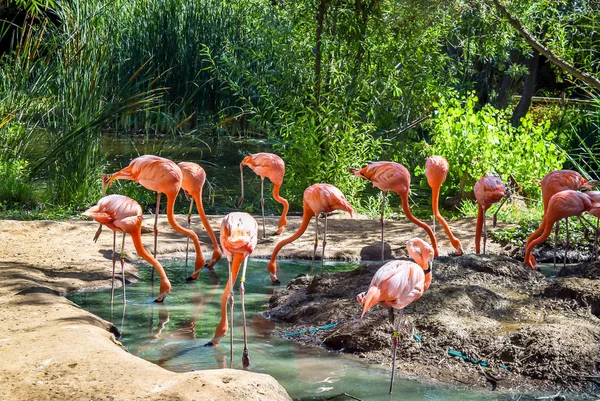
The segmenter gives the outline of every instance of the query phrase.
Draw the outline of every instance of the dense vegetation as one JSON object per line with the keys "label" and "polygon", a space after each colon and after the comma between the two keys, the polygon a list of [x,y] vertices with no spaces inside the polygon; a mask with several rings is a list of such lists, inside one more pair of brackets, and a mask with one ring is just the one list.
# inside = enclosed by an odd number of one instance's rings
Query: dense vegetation
{"label": "dense vegetation", "polygon": [[[184,1],[180,0],[112,1],[91,0],[17,1],[0,8],[2,43],[0,66],[0,208],[5,214],[12,210],[76,210],[95,202],[100,195],[99,177],[107,162],[100,146],[101,135],[142,133],[150,140],[158,135],[198,138],[233,136],[266,139],[287,162],[285,193],[297,209],[304,187],[316,182],[331,182],[343,190],[360,211],[376,210],[378,192],[365,189],[367,184],[350,176],[346,168],[379,159],[399,161],[416,174],[414,192],[423,187],[422,167],[427,154],[443,154],[453,166],[443,195],[467,197],[475,181],[486,172],[496,172],[515,186],[520,197],[539,199],[539,188],[533,180],[558,167],[578,168],[587,173],[597,170],[596,153],[600,120],[599,88],[572,75],[534,50],[500,10],[503,6],[548,50],[581,73],[600,76],[600,4],[595,1],[505,1],[278,0]],[[531,103],[532,95],[583,100],[579,103],[563,102]],[[523,95],[519,101],[512,101],[515,94]]]}

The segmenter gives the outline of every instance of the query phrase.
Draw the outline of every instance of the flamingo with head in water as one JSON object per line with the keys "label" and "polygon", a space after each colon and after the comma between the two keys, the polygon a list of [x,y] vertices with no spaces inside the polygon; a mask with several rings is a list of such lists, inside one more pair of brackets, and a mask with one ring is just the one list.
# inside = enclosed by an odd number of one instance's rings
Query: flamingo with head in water
{"label": "flamingo with head in water", "polygon": [[168,159],[152,155],[144,155],[132,160],[129,165],[121,170],[111,175],[108,185],[111,185],[115,179],[120,179],[131,180],[137,182],[146,188],[157,192],[157,204],[154,227],[154,253],[156,257],[158,227],[157,229],[157,224],[161,193],[165,193],[167,200],[167,207],[166,212],[169,223],[174,230],[192,239],[195,247],[196,255],[194,270],[195,273],[200,271],[205,266],[205,262],[201,249],[198,237],[194,231],[186,229],[179,224],[175,218],[174,209],[175,201],[181,187],[183,178],[181,170],[178,165]]}
{"label": "flamingo with head in water", "polygon": [[[160,278],[160,293],[154,302],[163,302],[171,289],[171,285],[161,264],[147,252],[142,243],[141,237],[142,215],[142,208],[136,201],[128,197],[114,194],[103,197],[98,202],[98,204],[86,210],[83,214],[90,217],[114,231],[119,231],[130,235],[132,239],[138,255],[151,264],[158,273]],[[124,280],[124,271],[123,273],[123,282]]]}

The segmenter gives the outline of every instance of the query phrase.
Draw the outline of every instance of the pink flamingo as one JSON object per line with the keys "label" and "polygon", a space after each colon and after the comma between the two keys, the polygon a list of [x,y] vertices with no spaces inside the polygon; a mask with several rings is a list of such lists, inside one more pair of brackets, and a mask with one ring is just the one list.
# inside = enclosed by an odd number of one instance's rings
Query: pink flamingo
{"label": "pink flamingo", "polygon": [[383,213],[386,195],[388,190],[395,192],[400,196],[404,213],[408,219],[426,231],[429,237],[433,247],[435,256],[438,257],[438,252],[436,239],[430,227],[426,224],[415,217],[411,212],[409,207],[408,198],[410,187],[410,174],[404,166],[398,163],[385,161],[371,163],[361,169],[349,168],[349,172],[357,176],[368,180],[372,182],[374,187],[380,188],[383,192],[382,209],[380,222],[381,226],[382,260],[383,262],[384,246],[384,226]]}
{"label": "pink flamingo", "polygon": [[[222,253],[214,232],[211,227],[204,210],[202,199],[202,191],[206,178],[206,174],[203,168],[198,164],[191,162],[180,162],[178,165],[182,173],[182,182],[181,187],[187,195],[191,196],[190,209],[188,216],[188,229],[190,224],[191,214],[194,201],[195,201],[199,216],[205,229],[210,237],[213,248],[212,259],[208,262],[207,267],[211,270],[221,257]],[[201,270],[195,270],[187,279],[188,281],[192,280],[196,280]],[[188,250],[186,245],[186,265],[187,261]]]}
{"label": "pink flamingo", "polygon": [[198,272],[205,266],[205,262],[201,249],[198,237],[194,231],[186,229],[180,225],[175,219],[174,210],[175,201],[180,189],[183,178],[181,170],[175,163],[168,159],[152,155],[144,155],[132,160],[128,166],[117,172],[111,175],[108,185],[110,186],[115,179],[120,179],[131,180],[137,182],[149,190],[157,191],[157,204],[154,227],[154,254],[156,257],[157,239],[158,230],[157,225],[161,193],[165,193],[167,200],[167,207],[166,211],[168,220],[174,230],[192,239],[194,243],[196,253],[196,257],[194,271]]}
{"label": "pink flamingo", "polygon": [[[82,214],[92,218],[98,222],[105,225],[112,230],[124,233],[123,246],[124,244],[125,234],[129,234],[133,241],[137,253],[144,259],[153,266],[158,273],[160,278],[160,293],[155,302],[163,302],[171,289],[171,285],[164,270],[159,262],[147,252],[142,243],[141,237],[142,215],[142,209],[138,203],[134,200],[125,196],[115,194],[106,196],[100,199],[97,205],[93,206]],[[123,282],[123,287],[125,288],[123,265],[123,260],[121,259]],[[113,268],[113,283],[114,281],[114,266]]]}
{"label": "pink flamingo", "polygon": [[[378,303],[389,309],[389,319],[394,327],[392,357],[393,364],[390,390],[392,394],[393,387],[399,331],[400,326],[403,316],[404,308],[411,303],[419,299],[431,284],[431,268],[434,251],[432,247],[417,237],[408,241],[406,248],[409,254],[416,263],[404,260],[393,260],[380,267],[374,276],[367,291],[357,295],[358,302],[363,305],[362,318],[369,309]],[[396,324],[394,324],[394,309],[399,310],[399,317]]]}
{"label": "pink flamingo", "polygon": [[[565,190],[590,190],[599,183],[595,181],[589,181],[582,177],[578,172],[570,170],[555,170],[545,175],[543,179],[540,181],[542,193],[543,207],[544,212],[546,212],[551,197],[555,194]],[[542,225],[531,234],[526,242],[526,246],[537,237],[540,236],[543,230]],[[568,217],[565,218],[566,234],[567,239],[565,248],[564,263],[566,264],[567,253],[569,245],[569,240]],[[554,254],[554,265],[556,265],[556,248],[558,240],[559,224],[557,223],[555,229]],[[531,264],[536,265],[537,263],[531,254]]]}
{"label": "pink flamingo", "polygon": [[327,215],[336,210],[346,211],[352,215],[355,211],[340,190],[335,186],[328,184],[315,184],[310,186],[304,191],[303,198],[303,215],[300,227],[293,235],[280,241],[276,246],[269,261],[268,268],[271,278],[273,284],[281,284],[276,276],[277,267],[276,262],[277,255],[283,247],[299,238],[306,230],[312,217],[316,216],[315,240],[311,270],[311,276],[318,242],[318,221],[319,215],[324,214],[325,218],[325,226],[323,240],[323,246],[321,262],[322,266],[325,253],[327,226]]}
{"label": "pink flamingo", "polygon": [[555,222],[561,219],[576,216],[581,216],[583,212],[588,212],[594,216],[600,217],[600,192],[596,191],[582,192],[571,190],[564,190],[553,195],[548,202],[541,224],[537,231],[542,231],[541,235],[528,243],[525,251],[524,263],[532,268],[536,268],[536,262],[531,253],[534,247],[548,238]]}
{"label": "pink flamingo", "polygon": [[449,168],[449,164],[443,156],[431,156],[426,160],[425,172],[429,186],[432,188],[432,209],[435,217],[434,222],[434,229],[435,227],[435,219],[437,219],[443,227],[452,245],[457,250],[458,255],[462,255],[463,251],[461,243],[452,233],[449,226],[439,211],[439,194],[441,186],[446,179]]}
{"label": "pink flamingo", "polygon": [[266,238],[264,207],[264,181],[265,177],[269,178],[274,185],[272,193],[274,199],[283,205],[283,210],[278,223],[278,228],[275,234],[280,234],[284,231],[287,224],[287,220],[286,216],[289,209],[289,205],[286,199],[279,195],[279,191],[283,182],[283,178],[285,173],[285,163],[279,156],[271,153],[257,153],[246,156],[240,164],[241,184],[241,196],[238,202],[238,208],[241,207],[244,197],[243,170],[243,166],[245,165],[252,169],[255,173],[261,177],[261,204],[263,224],[263,238]]}
{"label": "pink flamingo", "polygon": [[236,280],[240,267],[243,263],[242,274],[240,280],[240,292],[242,307],[244,342],[244,348],[242,360],[243,368],[247,368],[250,364],[247,342],[246,319],[244,297],[245,289],[244,291],[245,276],[248,256],[252,253],[256,246],[258,226],[256,221],[253,217],[246,213],[238,212],[227,214],[223,220],[221,226],[220,237],[221,245],[228,259],[229,271],[229,277],[222,296],[221,305],[221,320],[217,327],[213,338],[210,342],[205,344],[210,346],[217,345],[227,332],[228,328],[226,304],[228,299],[230,306],[231,327],[230,334],[230,361],[233,361],[233,307],[234,303],[233,294],[233,287]]}
{"label": "pink flamingo", "polygon": [[485,215],[486,211],[495,203],[501,200],[505,195],[505,190],[503,182],[499,177],[487,175],[478,180],[474,187],[475,198],[477,199],[478,207],[478,214],[476,226],[475,241],[476,253],[480,254],[480,246],[482,230],[483,230],[483,254],[485,254],[486,243],[487,239],[487,231]]}

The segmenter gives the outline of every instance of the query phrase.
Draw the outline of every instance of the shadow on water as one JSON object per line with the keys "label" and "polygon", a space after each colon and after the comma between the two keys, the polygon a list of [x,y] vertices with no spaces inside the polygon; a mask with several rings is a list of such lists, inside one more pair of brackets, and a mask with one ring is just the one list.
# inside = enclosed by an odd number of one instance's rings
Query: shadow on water
{"label": "shadow on water", "polygon": [[[173,288],[164,305],[154,304],[152,292],[158,292],[158,280],[152,285],[149,279],[149,269],[140,269],[140,282],[127,286],[127,305],[122,305],[122,291],[116,291],[114,308],[110,309],[110,291],[73,293],[68,298],[86,309],[112,322],[122,335],[121,341],[131,353],[153,362],[166,369],[177,372],[229,367],[229,334],[215,347],[203,346],[212,338],[220,316],[221,295],[227,279],[227,263],[222,260],[217,265],[214,273],[203,271],[196,282],[186,283],[185,279],[191,271],[179,262],[164,263]],[[511,396],[497,393],[466,391],[450,387],[397,377],[394,395],[388,395],[390,366],[368,365],[355,356],[331,352],[322,348],[304,347],[281,337],[277,332],[286,331],[286,327],[263,317],[269,297],[285,287],[273,287],[266,269],[267,261],[250,259],[248,266],[246,289],[246,306],[249,330],[250,371],[272,374],[295,400],[340,400],[358,398],[364,400],[510,400]],[[240,368],[243,345],[241,310],[238,284],[235,288],[234,343],[233,368]],[[310,268],[310,261],[280,261],[278,275],[283,283],[301,273],[307,273]],[[352,270],[358,263],[325,262],[325,272]]]}

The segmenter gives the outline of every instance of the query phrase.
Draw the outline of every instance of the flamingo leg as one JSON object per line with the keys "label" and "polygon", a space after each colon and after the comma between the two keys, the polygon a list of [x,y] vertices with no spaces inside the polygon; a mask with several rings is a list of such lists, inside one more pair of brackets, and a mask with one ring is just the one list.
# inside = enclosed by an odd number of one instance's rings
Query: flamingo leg
{"label": "flamingo leg", "polygon": [[582,219],[590,225],[594,230],[595,234],[594,238],[593,253],[593,259],[595,262],[598,258],[598,247],[599,233],[599,229],[600,227],[598,225],[599,219],[597,216],[596,221],[596,225],[595,225],[586,219],[582,216],[580,216],[580,219]]}
{"label": "flamingo leg", "polygon": [[568,250],[569,250],[569,231],[568,218],[565,218],[566,234],[565,250],[564,254],[563,267],[566,266]]}
{"label": "flamingo leg", "polygon": [[[191,216],[193,208],[194,201],[193,197],[189,197],[191,198],[189,212],[188,210],[187,223],[187,228],[190,229],[191,223]],[[187,237],[186,246],[186,251],[185,266],[187,270],[188,263],[189,245],[190,238],[188,237]]]}
{"label": "flamingo leg", "polygon": [[[157,228],[159,214],[160,202],[161,193],[159,191],[157,194],[157,200],[155,217],[154,228],[153,227],[154,235],[154,244],[153,255],[156,260],[157,250],[157,244],[158,226]],[[151,280],[153,283],[154,277],[154,269],[152,269],[151,276]]]}
{"label": "flamingo leg", "polygon": [[[398,319],[394,325],[393,323],[394,329],[393,335],[392,358],[392,370],[390,386],[389,393],[391,394],[393,391],[393,387],[395,375],[396,365],[397,348],[399,340],[399,328],[402,322],[403,310],[400,310]],[[394,314],[393,307],[391,313],[391,315],[393,321]]]}
{"label": "flamingo leg", "polygon": [[553,260],[553,268],[556,269],[557,249],[558,238],[560,221],[557,221],[555,224],[554,246],[553,251],[554,251]]}
{"label": "flamingo leg", "polygon": [[486,253],[487,231],[486,221],[485,214],[486,210],[484,207],[483,216],[483,229],[484,233],[483,234],[483,255],[487,254]]}
{"label": "flamingo leg", "polygon": [[115,276],[116,256],[116,231],[113,231],[113,240],[112,261],[112,271],[111,292],[111,310],[114,300],[114,286]]}
{"label": "flamingo leg", "polygon": [[[123,297],[123,303],[125,306],[126,300],[126,289],[125,282],[124,261],[124,250],[126,235],[125,231],[123,234],[121,253],[120,251],[120,261],[122,273],[122,277]],[[154,271],[154,269],[151,270]]]}
{"label": "flamingo leg", "polygon": [[323,272],[323,266],[325,255],[325,249],[327,241],[326,239],[327,231],[327,214],[325,214],[324,230],[323,239],[322,255],[321,260],[321,275]]}
{"label": "flamingo leg", "polygon": [[263,235],[263,239],[266,238],[265,218],[264,207],[264,177],[261,177],[261,207],[262,215]]}
{"label": "flamingo leg", "polygon": [[245,300],[244,296],[245,292],[245,277],[248,257],[245,257],[240,280],[240,292],[242,308],[243,329],[244,341],[244,347],[242,359],[242,365],[244,369],[247,369],[250,364],[250,361],[248,349],[246,321],[245,306]]}
{"label": "flamingo leg", "polygon": [[318,245],[318,221],[319,217],[317,214],[315,217],[315,235],[314,244],[313,255],[311,263],[310,275],[314,274],[313,273],[313,270],[314,262]]}
{"label": "flamingo leg", "polygon": [[229,273],[230,278],[229,283],[230,284],[229,289],[229,294],[230,316],[230,368],[232,367],[233,357],[233,330],[234,324],[233,320],[234,320],[233,316],[234,310],[233,284],[232,269],[231,262],[228,257]]}
{"label": "flamingo leg", "polygon": [[[385,249],[384,242],[384,217],[385,203],[387,192],[388,191],[383,191],[382,201],[381,214],[380,222],[381,226],[381,260],[383,263],[384,259],[384,253]],[[435,224],[434,226],[434,233],[435,231]]]}

